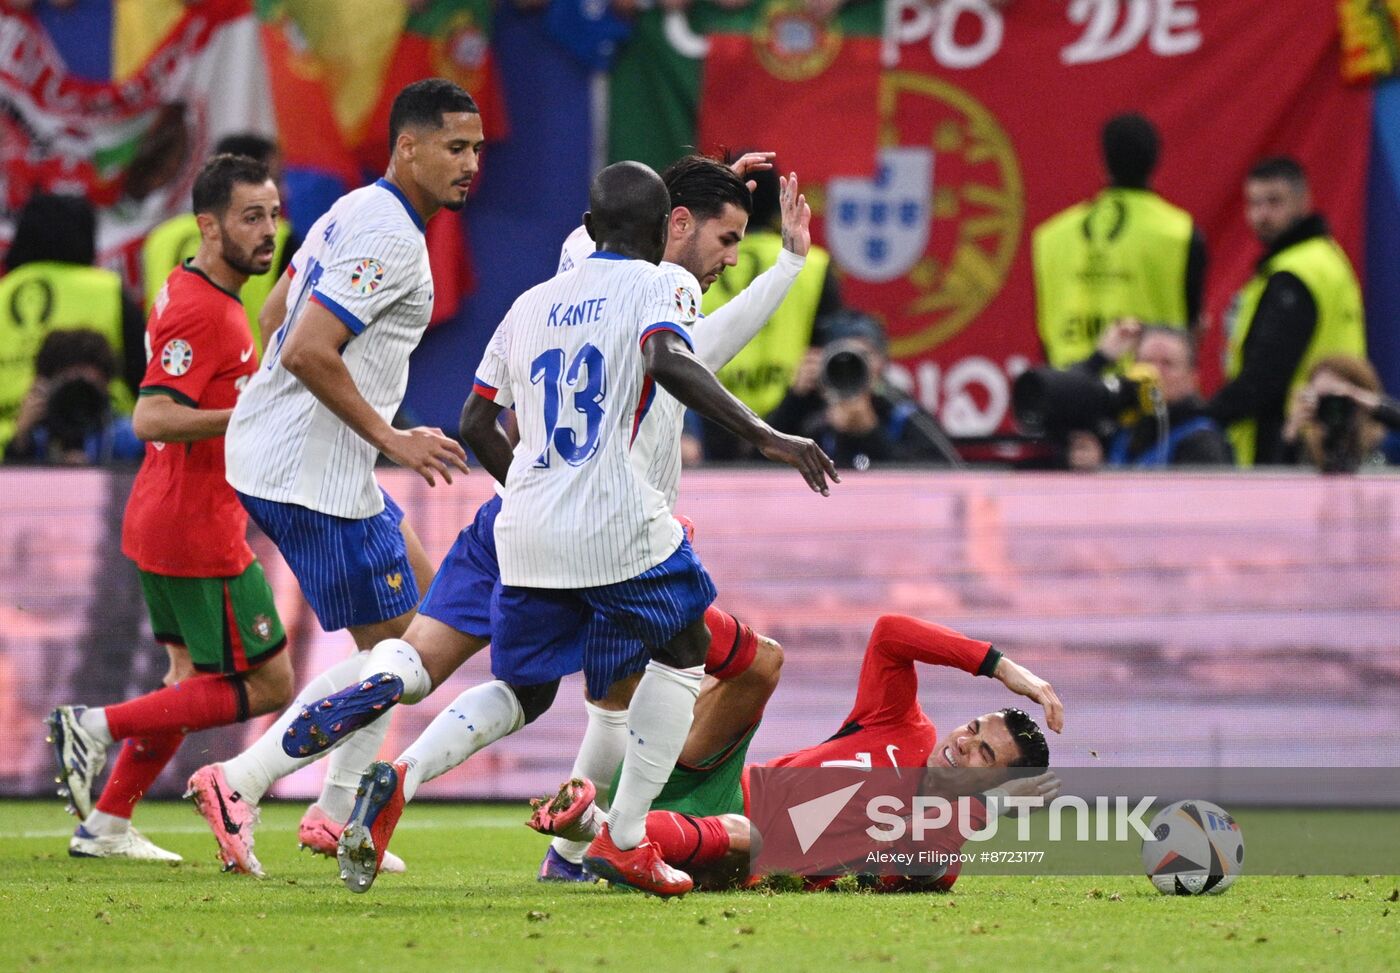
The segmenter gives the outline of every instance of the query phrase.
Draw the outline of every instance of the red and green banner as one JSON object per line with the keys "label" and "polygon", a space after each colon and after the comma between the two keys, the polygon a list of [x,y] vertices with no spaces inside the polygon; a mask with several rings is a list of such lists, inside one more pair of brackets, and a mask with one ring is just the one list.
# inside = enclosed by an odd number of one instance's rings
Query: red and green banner
{"label": "red and green banner", "polygon": [[[1011,377],[1042,358],[1036,334],[1029,240],[1035,225],[1104,185],[1098,130],[1115,113],[1138,110],[1156,123],[1164,143],[1154,188],[1192,213],[1207,239],[1209,330],[1201,362],[1207,383],[1218,381],[1221,315],[1261,252],[1242,215],[1242,181],[1251,164],[1266,155],[1293,154],[1311,174],[1314,200],[1359,268],[1371,123],[1369,90],[1343,84],[1336,9],[1310,0],[1275,0],[1264,17],[1256,0],[1086,0],[1016,3],[997,9],[980,0],[897,0],[849,5],[831,28],[795,18],[785,0],[723,15],[703,6],[688,22],[644,17],[614,76],[611,154],[663,165],[689,148],[774,147],[782,167],[797,169],[814,204],[818,240],[833,253],[846,303],[878,315],[890,332],[892,352],[920,396],[958,436],[987,435],[1008,427]],[[873,108],[866,93],[870,44],[881,53]],[[801,109],[782,93],[800,91]]]}
{"label": "red and green banner", "polygon": [[0,252],[7,248],[21,208],[32,195],[43,191],[86,195],[98,207],[98,260],[120,273],[133,293],[141,289],[139,254],[143,237],[155,224],[188,208],[190,190],[204,158],[221,137],[236,132],[276,133],[275,121],[266,109],[269,85],[260,53],[258,26],[249,0],[211,0],[175,10],[164,33],[131,50],[118,43],[122,30],[92,41],[117,48],[106,63],[123,65],[122,77],[86,78],[71,67],[35,12],[0,3]]}

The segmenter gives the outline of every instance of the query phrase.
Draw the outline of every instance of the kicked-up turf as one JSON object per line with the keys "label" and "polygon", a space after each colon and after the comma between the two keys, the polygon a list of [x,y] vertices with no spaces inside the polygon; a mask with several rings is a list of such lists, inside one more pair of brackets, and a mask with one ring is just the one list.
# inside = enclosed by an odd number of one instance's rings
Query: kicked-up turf
{"label": "kicked-up turf", "polygon": [[876,895],[865,893],[696,893],[672,902],[597,887],[540,885],[533,878],[545,841],[522,826],[528,811],[522,806],[421,804],[407,810],[392,846],[408,863],[409,874],[382,876],[366,895],[352,895],[338,882],[334,863],[296,850],[295,829],[302,805],[268,804],[257,833],[257,852],[270,876],[263,881],[220,873],[211,837],[188,804],[143,804],[137,825],[158,844],[186,856],[180,865],[69,859],[65,848],[73,823],[54,803],[0,802],[0,970],[264,972],[358,970],[647,971],[651,973],[980,969],[1006,971],[1242,970],[1379,971],[1400,968],[1400,881],[1393,877],[1244,876],[1224,895],[1189,898],[1161,897],[1143,877],[964,877],[950,894]]}

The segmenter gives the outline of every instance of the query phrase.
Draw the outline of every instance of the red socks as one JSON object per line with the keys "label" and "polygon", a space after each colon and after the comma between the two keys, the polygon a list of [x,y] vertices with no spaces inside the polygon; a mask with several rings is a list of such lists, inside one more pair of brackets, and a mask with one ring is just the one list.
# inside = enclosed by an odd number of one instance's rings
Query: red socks
{"label": "red socks", "polygon": [[747,670],[754,660],[758,645],[757,637],[750,627],[740,623],[730,614],[711,605],[706,611],[705,621],[711,633],[711,642],[705,664],[705,673],[721,680],[732,679]]}
{"label": "red socks", "polygon": [[729,852],[731,838],[717,817],[698,818],[672,811],[650,811],[646,819],[646,836],[657,848],[667,863],[680,868],[701,867],[717,862]]}
{"label": "red socks", "polygon": [[184,739],[184,734],[178,731],[128,738],[121,748],[111,774],[95,806],[98,811],[124,819],[130,819],[134,808],[175,754]]}
{"label": "red socks", "polygon": [[247,716],[246,696],[241,683],[235,678],[221,675],[200,675],[122,703],[104,707],[109,731],[114,741],[139,736],[152,736],[174,732],[185,733],[233,723]]}

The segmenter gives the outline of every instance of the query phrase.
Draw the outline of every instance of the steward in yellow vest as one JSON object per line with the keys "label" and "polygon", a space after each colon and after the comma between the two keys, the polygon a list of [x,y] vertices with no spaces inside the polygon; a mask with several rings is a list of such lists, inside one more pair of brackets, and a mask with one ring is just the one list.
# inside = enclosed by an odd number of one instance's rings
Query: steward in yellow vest
{"label": "steward in yellow vest", "polygon": [[1246,182],[1246,215],[1255,232],[1267,248],[1252,277],[1235,298],[1226,321],[1229,341],[1226,366],[1227,383],[1211,400],[1208,413],[1226,428],[1240,466],[1286,462],[1281,434],[1292,392],[1303,384],[1316,361],[1332,355],[1366,356],[1366,341],[1363,302],[1359,284],[1347,256],[1332,237],[1322,216],[1312,212],[1306,180],[1296,161],[1279,158],[1259,163]]}
{"label": "steward in yellow vest", "polygon": [[[814,244],[808,252],[805,263],[782,303],[763,328],[717,375],[725,387],[760,416],[768,414],[783,400],[801,361],[811,344],[814,323],[817,318],[830,263],[829,253]],[[783,245],[780,233],[760,229],[751,232],[739,243],[737,264],[725,270],[704,295],[702,307],[706,314],[712,313],[750,285],[755,278],[776,264]]]}
{"label": "steward in yellow vest", "polygon": [[1130,317],[1154,324],[1182,328],[1193,328],[1200,311],[1205,265],[1204,243],[1189,214],[1147,188],[1158,154],[1156,129],[1141,115],[1123,115],[1109,121],[1103,131],[1103,153],[1111,185],[1094,197],[1054,215],[1035,229],[1032,244],[1038,327],[1048,364],[1062,369],[1089,359],[1102,332],[1116,319]]}
{"label": "steward in yellow vest", "polygon": [[143,320],[139,309],[123,296],[120,277],[112,271],[91,266],[95,253],[95,215],[89,202],[78,197],[39,195],[32,197],[21,214],[6,262],[9,271],[0,280],[0,451],[12,438],[18,413],[34,379],[35,358],[46,336],[53,330],[83,328],[98,332],[109,342],[123,376],[111,382],[112,406],[118,413],[129,414],[134,403],[133,392],[144,369]]}

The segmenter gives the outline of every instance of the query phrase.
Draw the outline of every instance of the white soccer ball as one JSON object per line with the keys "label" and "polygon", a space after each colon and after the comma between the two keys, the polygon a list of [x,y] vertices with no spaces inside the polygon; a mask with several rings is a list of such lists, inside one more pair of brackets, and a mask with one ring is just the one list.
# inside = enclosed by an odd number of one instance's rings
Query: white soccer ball
{"label": "white soccer ball", "polygon": [[1215,804],[1197,799],[1176,802],[1160,811],[1148,825],[1154,839],[1144,841],[1142,849],[1143,866],[1154,886],[1164,894],[1191,895],[1222,893],[1241,875],[1244,859],[1244,843],[1241,829],[1230,814]]}

